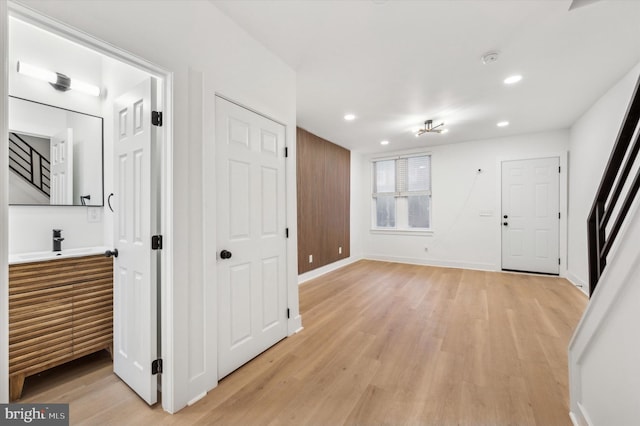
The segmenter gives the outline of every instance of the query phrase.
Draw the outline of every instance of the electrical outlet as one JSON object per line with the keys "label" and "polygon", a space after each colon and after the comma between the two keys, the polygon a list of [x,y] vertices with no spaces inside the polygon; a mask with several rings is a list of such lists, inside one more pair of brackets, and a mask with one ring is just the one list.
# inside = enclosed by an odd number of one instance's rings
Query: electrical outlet
{"label": "electrical outlet", "polygon": [[313,255],[309,255],[309,263],[313,263]]}
{"label": "electrical outlet", "polygon": [[338,250],[338,254],[342,254],[342,247],[339,247]]}
{"label": "electrical outlet", "polygon": [[96,207],[90,207],[88,208],[87,209],[87,222],[90,223],[97,223],[101,221],[102,212],[100,208]]}

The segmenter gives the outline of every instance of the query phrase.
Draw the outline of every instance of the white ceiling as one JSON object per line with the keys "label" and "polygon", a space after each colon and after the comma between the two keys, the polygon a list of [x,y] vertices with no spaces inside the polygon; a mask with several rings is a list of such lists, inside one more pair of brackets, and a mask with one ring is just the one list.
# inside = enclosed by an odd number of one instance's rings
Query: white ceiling
{"label": "white ceiling", "polygon": [[[640,0],[583,2],[583,6],[569,11],[571,0],[507,1],[472,0],[468,1],[338,0],[210,0],[219,8],[297,72],[297,122],[300,127],[347,148],[364,152],[378,152],[490,138],[569,127],[590,105],[640,60]],[[427,119],[445,122],[448,134],[427,134],[417,138],[411,133]],[[498,61],[484,66],[480,57],[492,49],[500,53]],[[502,80],[513,74],[524,75],[521,83],[505,86]],[[342,117],[347,113],[356,114],[357,120],[346,122]],[[508,127],[498,128],[495,123],[504,120],[511,122]],[[391,142],[385,148],[378,143],[385,139]]]}

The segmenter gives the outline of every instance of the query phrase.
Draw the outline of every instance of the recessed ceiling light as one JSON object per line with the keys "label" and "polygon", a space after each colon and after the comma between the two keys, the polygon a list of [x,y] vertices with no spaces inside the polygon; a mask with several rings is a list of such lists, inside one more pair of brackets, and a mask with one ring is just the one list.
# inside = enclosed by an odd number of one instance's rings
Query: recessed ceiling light
{"label": "recessed ceiling light", "polygon": [[389,141],[388,140],[384,140],[379,143],[382,145],[388,145],[389,143]]}
{"label": "recessed ceiling light", "polygon": [[497,125],[499,127],[505,127],[509,125],[509,122],[507,121],[500,121],[502,122],[498,122]]}
{"label": "recessed ceiling light", "polygon": [[345,120],[350,121],[354,120],[357,117],[353,114],[346,114],[344,117]]}
{"label": "recessed ceiling light", "polygon": [[518,82],[523,79],[521,75],[514,75],[509,77],[504,80],[504,84],[510,85]]}

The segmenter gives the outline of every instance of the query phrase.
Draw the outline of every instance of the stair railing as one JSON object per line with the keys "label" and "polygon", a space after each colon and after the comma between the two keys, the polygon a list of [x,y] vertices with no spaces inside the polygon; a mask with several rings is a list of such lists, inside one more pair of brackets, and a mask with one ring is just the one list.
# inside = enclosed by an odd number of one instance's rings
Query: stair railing
{"label": "stair railing", "polygon": [[49,198],[50,192],[50,162],[20,136],[15,133],[9,133],[9,168],[21,176],[33,186]]}
{"label": "stair railing", "polygon": [[[616,239],[625,219],[640,188],[640,167],[630,183],[629,176],[633,169],[640,150],[640,77],[636,85],[604,173],[588,218],[589,293],[591,297],[595,289],[607,263],[607,257]],[[623,194],[625,198],[619,203]]]}

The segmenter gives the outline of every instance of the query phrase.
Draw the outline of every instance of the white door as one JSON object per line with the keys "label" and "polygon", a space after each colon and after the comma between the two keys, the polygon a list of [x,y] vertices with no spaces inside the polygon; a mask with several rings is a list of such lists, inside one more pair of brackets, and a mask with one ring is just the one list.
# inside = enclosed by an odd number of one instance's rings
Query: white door
{"label": "white door", "polygon": [[[287,317],[285,183],[285,130],[284,126],[223,99],[216,97],[217,213],[217,248],[218,282],[219,354],[218,377],[222,378],[285,337],[287,333]],[[231,258],[221,255],[223,250],[230,254]]]}
{"label": "white door", "polygon": [[113,350],[114,372],[149,404],[157,402],[157,376],[151,373],[152,362],[157,358],[157,252],[151,249],[151,237],[156,233],[157,211],[151,208],[156,203],[156,180],[151,179],[152,141],[156,141],[155,126],[151,126],[151,112],[155,106],[155,79],[147,79],[115,101],[114,114],[114,240],[118,255],[114,262],[114,346]]}
{"label": "white door", "polygon": [[556,157],[527,160],[508,161],[502,162],[502,269],[520,271],[559,274],[559,223],[560,219],[559,198],[559,159]]}
{"label": "white door", "polygon": [[73,129],[69,128],[51,137],[50,142],[50,205],[73,205]]}

